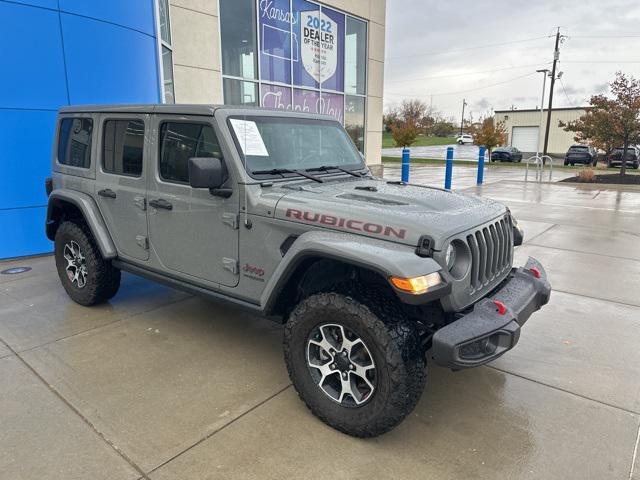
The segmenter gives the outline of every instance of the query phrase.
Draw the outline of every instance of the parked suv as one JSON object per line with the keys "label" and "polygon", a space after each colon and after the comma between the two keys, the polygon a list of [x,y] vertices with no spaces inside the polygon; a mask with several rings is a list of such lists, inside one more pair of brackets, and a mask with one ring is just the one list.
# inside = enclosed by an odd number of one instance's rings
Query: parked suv
{"label": "parked suv", "polygon": [[498,161],[521,162],[523,157],[523,155],[521,151],[515,147],[506,146],[504,147],[498,147],[492,151],[490,161],[493,162]]}
{"label": "parked suv", "polygon": [[473,136],[469,134],[461,134],[456,138],[456,142],[460,145],[467,144],[472,145],[474,142]]}
{"label": "parked suv", "polygon": [[522,233],[508,208],[494,201],[435,188],[373,178],[342,125],[330,117],[252,108],[168,105],[63,107],[58,116],[46,224],[47,237],[55,241],[55,261],[62,285],[73,300],[87,306],[110,300],[117,292],[123,270],[217,301],[221,301],[284,322],[284,357],[293,385],[310,410],[326,423],[352,436],[369,437],[388,431],[402,421],[415,406],[425,386],[427,352],[436,364],[458,370],[488,363],[514,347],[529,316],[549,300],[550,286],[540,262],[530,258],[524,267],[512,267],[514,247],[522,242]]}
{"label": "parked suv", "polygon": [[565,156],[564,165],[574,165],[577,163],[588,165],[596,166],[598,159],[598,154],[595,148],[587,145],[573,145],[568,150]]}
{"label": "parked suv", "polygon": [[[624,154],[624,148],[620,147],[615,149],[611,152],[607,158],[607,167],[609,168],[622,166],[622,158]],[[630,146],[629,145],[625,159],[626,166],[638,169],[640,165],[639,155],[636,147]]]}

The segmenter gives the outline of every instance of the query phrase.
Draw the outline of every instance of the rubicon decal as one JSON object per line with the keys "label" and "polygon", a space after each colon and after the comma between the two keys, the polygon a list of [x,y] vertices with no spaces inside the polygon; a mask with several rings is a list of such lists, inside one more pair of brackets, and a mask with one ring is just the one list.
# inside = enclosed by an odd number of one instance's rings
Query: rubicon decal
{"label": "rubicon decal", "polygon": [[327,226],[331,227],[335,227],[368,233],[375,234],[402,239],[406,238],[406,230],[364,221],[333,216],[294,209],[286,209],[286,217]]}

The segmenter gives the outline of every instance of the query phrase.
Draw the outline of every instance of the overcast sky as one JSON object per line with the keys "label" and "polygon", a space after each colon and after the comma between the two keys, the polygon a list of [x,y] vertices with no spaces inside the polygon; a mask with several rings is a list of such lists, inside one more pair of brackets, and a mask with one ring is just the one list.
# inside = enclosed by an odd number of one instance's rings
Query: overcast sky
{"label": "overcast sky", "polygon": [[[448,116],[460,119],[462,101],[465,97],[475,118],[491,113],[491,109],[536,108],[540,103],[543,74],[535,73],[536,69],[552,67],[555,26],[561,26],[561,33],[568,35],[560,49],[559,70],[564,72],[562,83],[556,82],[554,106],[585,106],[591,94],[603,92],[618,69],[640,78],[640,0],[508,0],[439,2],[432,0],[387,0],[387,7],[384,98],[386,107],[397,104],[404,98],[419,98]],[[545,105],[548,100],[548,81]]]}

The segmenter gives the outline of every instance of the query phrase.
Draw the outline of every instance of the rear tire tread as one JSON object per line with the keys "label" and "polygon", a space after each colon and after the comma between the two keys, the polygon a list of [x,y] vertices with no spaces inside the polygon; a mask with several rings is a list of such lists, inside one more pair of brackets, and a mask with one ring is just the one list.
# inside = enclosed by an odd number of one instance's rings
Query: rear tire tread
{"label": "rear tire tread", "polygon": [[[67,293],[75,302],[85,306],[89,306],[105,302],[112,298],[117,292],[120,286],[121,274],[120,270],[114,267],[111,262],[103,258],[86,223],[77,221],[64,221],[57,230],[55,240],[55,255],[56,265],[61,282]],[[85,258],[88,273],[86,285],[81,289],[74,286],[68,279],[65,270],[64,259],[61,252],[64,248],[65,236],[75,240],[79,245]]]}

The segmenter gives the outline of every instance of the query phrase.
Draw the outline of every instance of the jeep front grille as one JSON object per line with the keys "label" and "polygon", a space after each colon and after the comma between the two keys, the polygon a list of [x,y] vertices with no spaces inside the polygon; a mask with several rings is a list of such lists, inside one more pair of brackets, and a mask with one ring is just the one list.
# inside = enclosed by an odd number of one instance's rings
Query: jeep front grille
{"label": "jeep front grille", "polygon": [[497,278],[502,276],[512,266],[513,248],[513,227],[510,215],[506,214],[501,220],[482,227],[466,236],[466,240],[470,250],[472,259],[470,285],[473,293],[492,283]]}

